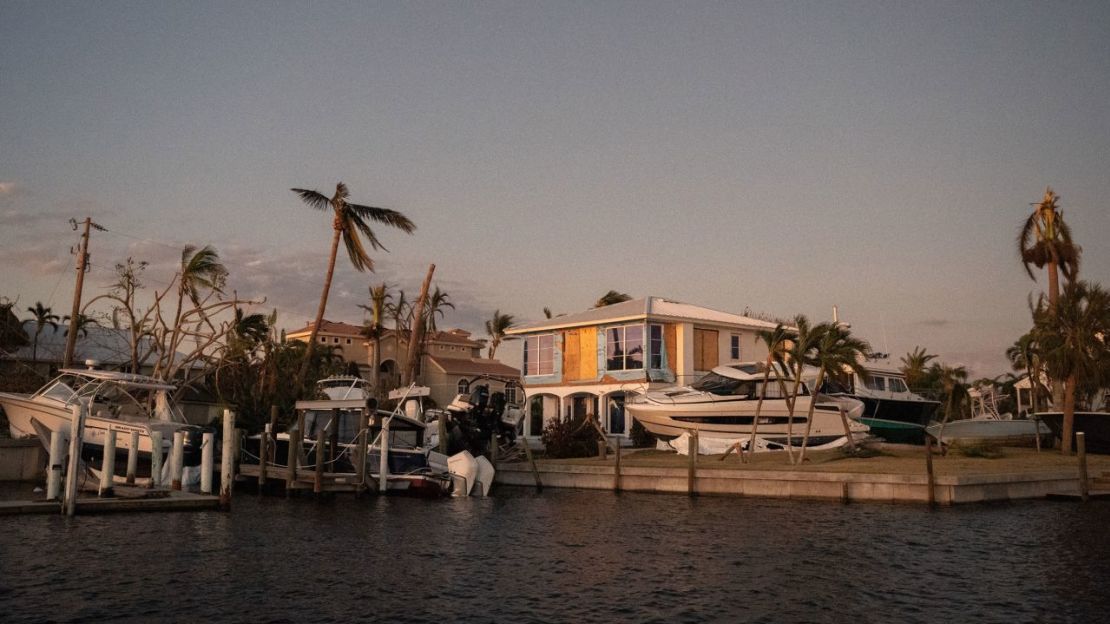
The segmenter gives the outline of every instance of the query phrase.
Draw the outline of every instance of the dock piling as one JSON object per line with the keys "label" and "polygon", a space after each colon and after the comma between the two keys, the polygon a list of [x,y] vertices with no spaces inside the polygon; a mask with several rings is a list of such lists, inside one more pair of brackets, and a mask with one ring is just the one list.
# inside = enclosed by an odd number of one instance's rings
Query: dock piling
{"label": "dock piling", "polygon": [[368,469],[369,431],[370,420],[373,418],[373,409],[370,405],[376,405],[376,401],[368,400],[367,409],[364,413],[360,421],[359,442],[358,468],[359,472],[359,487],[356,493],[360,494],[368,489]]}
{"label": "dock piling", "polygon": [[60,431],[55,430],[51,432],[50,441],[48,474],[47,477],[47,500],[59,500],[61,488],[62,472],[64,457],[64,437]]}
{"label": "dock piling", "polygon": [[83,442],[83,434],[85,417],[88,411],[88,403],[85,399],[72,407],[71,428],[65,489],[65,502],[64,509],[67,516],[74,516],[76,512],[77,485],[79,465],[80,465]]}
{"label": "dock piling", "polygon": [[527,459],[530,464],[533,474],[537,491],[542,491],[543,487],[538,469],[531,450],[526,440],[522,440],[522,444],[524,447],[525,454]]}
{"label": "dock piling", "polygon": [[163,446],[162,433],[159,431],[150,431],[151,447],[151,475],[150,488],[159,488],[162,484],[161,476],[163,461]]}
{"label": "dock piling", "polygon": [[320,495],[322,491],[323,479],[324,453],[324,446],[327,436],[327,428],[331,428],[331,422],[329,422],[326,428],[322,431],[318,429],[315,438],[315,467],[313,491],[316,496]]}
{"label": "dock piling", "polygon": [[202,440],[201,475],[201,482],[200,489],[203,494],[213,494],[213,469],[215,436],[214,432],[207,431],[203,433]]}
{"label": "dock piling", "polygon": [[620,439],[618,439],[615,446],[615,456],[614,479],[614,492],[620,492],[621,488],[621,460],[622,456]]}
{"label": "dock piling", "polygon": [[1086,453],[1085,432],[1077,432],[1075,435],[1078,460],[1079,478],[1079,486],[1081,498],[1084,503],[1088,502],[1089,498],[1089,484]]}
{"label": "dock piling", "polygon": [[696,429],[690,432],[688,440],[688,494],[691,496],[696,496],[696,481],[697,459],[699,446],[698,441],[698,433]]}
{"label": "dock piling", "polygon": [[235,415],[233,411],[224,409],[221,463],[220,508],[226,511],[230,509],[233,478],[233,466],[235,431]]}
{"label": "dock piling", "polygon": [[134,485],[136,480],[138,462],[139,444],[139,431],[134,430],[130,432],[126,474],[126,481],[127,485]]}
{"label": "dock piling", "polygon": [[179,491],[182,489],[182,482],[183,462],[185,431],[178,430],[173,433],[173,443],[170,461],[171,471],[171,489]]}
{"label": "dock piling", "polygon": [[296,482],[298,465],[301,455],[301,450],[303,442],[304,418],[303,411],[297,409],[297,420],[296,429],[290,436],[288,451],[286,490],[286,495],[290,496],[293,490],[293,486]]}
{"label": "dock piling", "polygon": [[264,427],[260,437],[259,469],[258,484],[258,493],[261,494],[267,478],[267,470],[269,459],[270,438],[272,431],[271,426],[268,422]]}
{"label": "dock piling", "polygon": [[932,436],[926,434],[925,439],[926,466],[927,474],[927,485],[928,489],[927,496],[928,505],[933,508],[936,504],[935,497],[935,477],[933,463],[933,455]]}
{"label": "dock piling", "polygon": [[116,431],[109,426],[105,434],[100,480],[98,491],[98,497],[104,498],[113,496],[113,484],[115,464],[116,444]]}

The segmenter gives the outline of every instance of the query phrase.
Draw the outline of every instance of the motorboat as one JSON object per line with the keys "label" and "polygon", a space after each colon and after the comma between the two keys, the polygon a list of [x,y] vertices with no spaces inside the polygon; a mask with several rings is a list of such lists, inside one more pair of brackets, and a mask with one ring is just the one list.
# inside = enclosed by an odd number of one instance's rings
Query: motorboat
{"label": "motorboat", "polygon": [[970,445],[987,443],[1004,446],[1036,446],[1038,434],[1044,439],[1052,433],[1049,427],[1038,419],[1027,419],[1015,418],[1009,413],[1000,413],[998,408],[999,398],[997,391],[992,386],[980,386],[969,389],[968,393],[972,406],[972,417],[943,423],[934,423],[926,427],[927,433],[945,444]]}
{"label": "motorboat", "polygon": [[94,361],[89,361],[87,369],[68,368],[60,370],[58,375],[33,394],[0,393],[0,404],[8,419],[12,438],[37,438],[48,448],[50,433],[57,431],[68,437],[70,433],[73,407],[83,403],[88,406],[82,437],[82,458],[91,465],[99,465],[108,433],[115,432],[116,466],[118,470],[125,470],[132,432],[138,432],[139,471],[149,474],[152,448],[151,433],[158,432],[162,438],[162,457],[168,459],[175,431],[185,432],[183,467],[194,467],[200,465],[203,427],[188,424],[170,396],[177,388],[157,378],[136,374],[96,369]]}
{"label": "motorboat", "polygon": [[[668,440],[696,430],[700,437],[729,438],[734,439],[751,435],[764,382],[765,366],[761,361],[717,366],[692,385],[670,387],[629,398],[626,402],[626,410],[651,433],[662,439]],[[812,396],[806,383],[800,384],[791,428],[787,395],[795,383],[785,369],[776,363],[769,374],[765,397],[759,412],[758,435],[766,441],[781,444],[788,444],[801,445],[806,426],[810,405],[815,401],[809,439],[810,446],[824,445],[845,436],[843,413],[853,436],[866,434],[869,428],[858,420],[865,409],[863,403],[854,399],[822,395]]]}
{"label": "motorboat", "polygon": [[885,360],[868,360],[863,364],[868,374],[862,376],[854,371],[830,376],[821,389],[823,394],[855,399],[863,403],[865,409],[859,421],[868,426],[872,435],[882,438],[888,442],[918,444],[924,444],[925,428],[931,421],[940,403],[912,392],[907,386],[904,373]]}
{"label": "motorboat", "polygon": [[[1110,412],[1100,411],[1076,411],[1074,415],[1073,442],[1072,448],[1075,448],[1074,434],[1078,432],[1084,432],[1086,450],[1091,453],[1110,454]],[[1059,439],[1063,439],[1063,412],[1053,411],[1036,413],[1035,418],[1048,426],[1054,436]]]}

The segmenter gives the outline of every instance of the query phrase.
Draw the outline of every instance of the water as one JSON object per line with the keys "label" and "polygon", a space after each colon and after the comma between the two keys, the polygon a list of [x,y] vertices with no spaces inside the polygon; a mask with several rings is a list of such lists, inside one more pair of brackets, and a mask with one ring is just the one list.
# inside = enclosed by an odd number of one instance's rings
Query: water
{"label": "water", "polygon": [[233,514],[191,512],[77,517],[31,516],[0,518],[0,622],[74,621],[413,622],[964,622],[1105,622],[1108,607],[1110,505],[1038,502],[965,506],[930,511],[922,507],[620,493],[502,488],[491,499],[420,500],[342,497],[329,501],[237,496]]}

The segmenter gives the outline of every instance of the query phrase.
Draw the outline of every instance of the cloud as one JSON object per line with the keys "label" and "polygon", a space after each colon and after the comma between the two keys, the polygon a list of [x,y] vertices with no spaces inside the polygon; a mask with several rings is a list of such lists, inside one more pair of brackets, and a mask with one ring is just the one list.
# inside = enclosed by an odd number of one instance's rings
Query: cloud
{"label": "cloud", "polygon": [[952,321],[945,319],[927,319],[925,320],[919,321],[915,324],[927,327],[936,328],[942,328],[951,325]]}

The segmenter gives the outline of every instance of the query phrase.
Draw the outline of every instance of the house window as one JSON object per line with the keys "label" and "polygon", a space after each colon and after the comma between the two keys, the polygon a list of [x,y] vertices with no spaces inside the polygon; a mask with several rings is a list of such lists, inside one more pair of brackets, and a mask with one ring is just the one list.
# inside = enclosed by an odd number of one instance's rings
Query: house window
{"label": "house window", "polygon": [[523,352],[525,375],[532,376],[554,374],[554,334],[549,334],[525,337]]}
{"label": "house window", "polygon": [[606,330],[606,369],[611,371],[644,369],[644,325],[627,325],[617,327],[612,327]]}
{"label": "house window", "polygon": [[515,404],[517,401],[517,392],[516,383],[510,382],[505,385],[504,392],[505,398],[507,403],[511,404]]}
{"label": "house window", "polygon": [[649,367],[653,369],[663,369],[664,340],[663,335],[663,329],[661,325],[649,325]]}
{"label": "house window", "polygon": [[741,360],[740,335],[736,334],[732,334],[730,338],[730,356],[732,360]]}
{"label": "house window", "polygon": [[348,338],[346,340],[346,344],[349,345],[350,345],[352,341],[350,340],[352,339]]}
{"label": "house window", "polygon": [[319,338],[319,342],[322,343],[326,343],[327,339],[326,337],[322,336],[320,337]]}
{"label": "house window", "polygon": [[459,394],[469,394],[469,381],[465,379],[462,379],[458,381],[457,390]]}
{"label": "house window", "polygon": [[334,344],[338,344],[340,343],[340,339],[337,337],[332,339]]}

